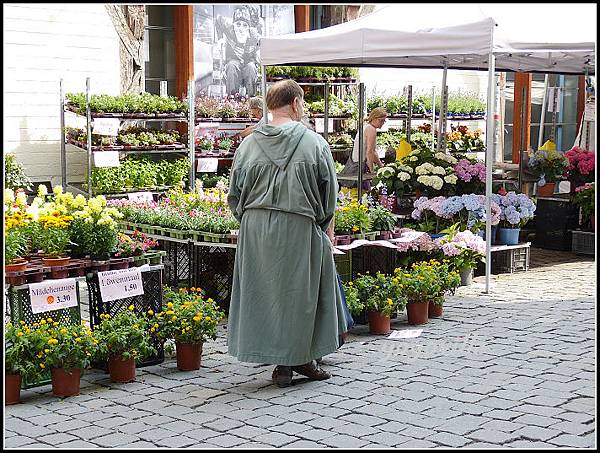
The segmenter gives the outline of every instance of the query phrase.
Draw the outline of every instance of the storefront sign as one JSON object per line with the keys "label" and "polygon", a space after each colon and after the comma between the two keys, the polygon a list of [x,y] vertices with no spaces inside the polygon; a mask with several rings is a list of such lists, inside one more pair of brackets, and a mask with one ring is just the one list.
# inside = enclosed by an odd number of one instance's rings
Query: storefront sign
{"label": "storefront sign", "polygon": [[152,193],[148,192],[137,192],[133,193],[129,193],[127,198],[131,201],[138,202],[152,202],[153,198]]}
{"label": "storefront sign", "polygon": [[98,272],[98,276],[102,301],[107,302],[145,294],[144,293],[140,268],[134,268],[112,271]]}
{"label": "storefront sign", "polygon": [[218,159],[214,158],[199,158],[197,161],[197,171],[200,172],[216,172],[218,168]]}
{"label": "storefront sign", "polygon": [[77,306],[78,304],[76,279],[72,278],[66,279],[50,280],[39,283],[33,283],[29,285],[32,311],[34,314],[57,310]]}
{"label": "storefront sign", "polygon": [[118,133],[120,125],[120,120],[117,118],[97,118],[93,120],[93,134],[109,136],[118,136]]}
{"label": "storefront sign", "polygon": [[120,167],[119,155],[119,151],[102,151],[93,153],[94,159],[94,167]]}

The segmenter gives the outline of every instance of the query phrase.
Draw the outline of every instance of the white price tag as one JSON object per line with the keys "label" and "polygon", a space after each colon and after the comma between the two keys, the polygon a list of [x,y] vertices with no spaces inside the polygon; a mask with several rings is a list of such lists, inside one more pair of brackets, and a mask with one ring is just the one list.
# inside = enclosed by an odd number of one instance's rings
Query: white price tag
{"label": "white price tag", "polygon": [[102,151],[93,153],[94,159],[94,167],[120,167],[119,155],[119,151]]}
{"label": "white price tag", "polygon": [[[324,118],[315,118],[315,129],[317,133],[324,133]],[[334,131],[333,121],[332,119],[328,119],[328,130],[330,133]]]}
{"label": "white price tag", "polygon": [[113,271],[99,272],[98,276],[102,301],[107,302],[145,294],[144,293],[140,268],[133,268]]}
{"label": "white price tag", "polygon": [[118,133],[120,125],[120,120],[117,118],[97,118],[93,120],[93,134],[111,136],[118,136]]}
{"label": "white price tag", "polygon": [[199,158],[197,161],[197,171],[200,172],[216,172],[218,168],[218,159],[214,158]]}
{"label": "white price tag", "polygon": [[78,302],[77,297],[77,287],[75,278],[50,280],[39,283],[33,283],[29,285],[32,311],[35,314],[77,306]]}
{"label": "white price tag", "polygon": [[127,198],[131,201],[138,202],[147,202],[145,201],[151,202],[153,201],[153,197],[151,193],[149,192],[137,192],[133,193],[129,193]]}
{"label": "white price tag", "polygon": [[413,241],[427,233],[424,232],[404,232],[400,238],[391,239],[390,242],[397,243],[408,243]]}

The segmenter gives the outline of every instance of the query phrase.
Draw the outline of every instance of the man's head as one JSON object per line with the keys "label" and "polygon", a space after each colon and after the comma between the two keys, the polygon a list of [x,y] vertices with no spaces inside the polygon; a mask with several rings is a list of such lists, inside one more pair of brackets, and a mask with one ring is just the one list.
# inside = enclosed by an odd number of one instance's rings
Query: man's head
{"label": "man's head", "polygon": [[293,80],[290,79],[277,82],[271,86],[267,93],[266,100],[267,106],[270,111],[279,111],[284,112],[292,118],[293,120],[300,121],[304,114],[304,93],[302,88]]}
{"label": "man's head", "polygon": [[233,15],[233,24],[234,30],[238,43],[243,44],[247,41],[250,33],[251,15],[250,11],[246,5],[235,8]]}

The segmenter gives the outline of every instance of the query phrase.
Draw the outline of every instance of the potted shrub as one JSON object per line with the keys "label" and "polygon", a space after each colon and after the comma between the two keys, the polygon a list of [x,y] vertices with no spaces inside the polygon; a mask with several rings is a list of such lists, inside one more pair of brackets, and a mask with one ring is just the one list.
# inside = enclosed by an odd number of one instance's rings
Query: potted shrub
{"label": "potted shrub", "polygon": [[[48,322],[38,327],[37,334],[41,340],[38,355],[45,367],[51,369],[53,395],[61,397],[73,396],[80,394],[80,379],[82,371],[89,366],[97,345],[97,341],[93,336],[91,330],[84,325],[62,325],[48,318]],[[44,349],[40,350],[43,344]]]}
{"label": "potted shrub", "polygon": [[403,309],[406,304],[406,299],[402,296],[401,289],[398,278],[390,276],[377,272],[372,283],[372,288],[366,303],[368,314],[370,332],[374,334],[388,334],[390,331],[390,318],[392,314],[397,312],[399,308]]}
{"label": "potted shrub", "polygon": [[448,291],[453,292],[461,284],[461,278],[458,271],[454,270],[453,264],[448,260],[443,260],[442,263],[433,264],[432,266],[438,276],[439,286],[440,284],[439,292],[430,301],[428,308],[428,318],[438,318],[442,316],[443,309],[443,305],[445,301],[445,295]]}
{"label": "potted shrub", "polygon": [[155,348],[150,344],[151,339],[148,329],[148,320],[146,316],[139,316],[134,313],[134,306],[130,305],[127,310],[122,311],[113,317],[108,314],[100,314],[101,322],[94,330],[94,334],[98,342],[97,349],[97,357],[101,360],[108,360],[108,365],[111,381],[124,383],[134,381],[136,373],[136,359],[145,357],[156,352]]}
{"label": "potted shrub", "polygon": [[216,330],[219,322],[225,315],[211,298],[205,300],[201,288],[181,288],[175,292],[171,288],[165,287],[163,292],[166,309],[154,315],[153,324],[150,332],[157,332],[157,336],[164,341],[171,339],[176,343],[177,368],[183,371],[199,370],[203,344],[209,339],[216,339]]}
{"label": "potted shrub", "polygon": [[440,293],[443,294],[443,286],[435,267],[441,264],[438,260],[434,260],[413,263],[411,267],[407,270],[400,268],[395,269],[395,275],[402,290],[407,299],[407,312],[409,324],[415,325],[426,324],[428,320],[429,304],[433,301],[438,301]]}
{"label": "potted shrub", "polygon": [[380,205],[376,205],[376,206],[369,209],[369,216],[373,230],[380,231],[379,238],[385,240],[391,238],[391,232],[394,228],[396,223],[396,219],[390,210]]}
{"label": "potted shrub", "polygon": [[359,290],[354,286],[354,282],[350,281],[346,283],[342,283],[342,288],[343,286],[347,306],[350,313],[355,321],[357,317],[362,316],[364,319],[365,305],[361,300],[359,296]]}
{"label": "potted shrub", "polygon": [[461,284],[464,286],[471,285],[473,270],[477,265],[479,261],[483,260],[485,253],[486,245],[483,239],[479,236],[474,234],[468,230],[460,232],[452,231],[446,236],[436,240],[446,258],[452,264],[452,268],[456,270],[460,273]]}
{"label": "potted shrub", "polygon": [[380,202],[391,196],[393,201],[386,201],[393,206],[396,204],[396,197],[400,197],[411,190],[410,185],[414,170],[411,166],[405,165],[399,162],[393,162],[377,170],[376,176],[373,180],[373,184],[376,185],[381,182],[385,188],[386,193],[380,196]]}
{"label": "potted shrub", "polygon": [[529,220],[533,218],[536,207],[532,200],[524,194],[517,194],[512,191],[503,196],[498,194],[492,194],[492,201],[496,202],[501,208],[500,221],[497,236],[497,241],[499,244],[512,245],[518,244],[520,230]]}
{"label": "potted shrub", "polygon": [[592,182],[576,188],[573,202],[580,208],[582,225],[587,225],[589,220],[592,231],[595,231],[595,183]]}
{"label": "potted shrub", "polygon": [[[43,265],[52,267],[65,266],[69,263],[70,257],[67,253],[67,247],[71,244],[69,227],[73,219],[71,215],[61,215],[58,210],[48,215],[40,215],[38,221],[40,226],[35,231],[36,236],[34,239],[36,244],[43,250],[45,254],[42,259]],[[54,270],[51,275],[54,278],[64,278],[68,276],[68,270],[62,270],[58,271]]]}
{"label": "potted shrub", "polygon": [[537,195],[540,197],[548,197],[553,195],[556,181],[562,176],[569,163],[568,158],[561,152],[554,150],[539,150],[534,152],[532,151],[528,153],[528,166],[532,173],[538,178],[537,187]]}
{"label": "potted shrub", "polygon": [[41,369],[36,362],[34,352],[36,350],[35,339],[29,326],[22,321],[17,325],[10,322],[6,324],[4,333],[5,369],[5,404],[7,405],[19,403],[20,395],[21,383],[23,379],[28,378],[34,379],[39,376]]}
{"label": "potted shrub", "polygon": [[571,181],[571,192],[573,193],[576,186],[588,182],[593,182],[595,178],[595,152],[587,150],[574,146],[571,150],[567,151],[565,155],[569,161],[564,173],[564,177]]}

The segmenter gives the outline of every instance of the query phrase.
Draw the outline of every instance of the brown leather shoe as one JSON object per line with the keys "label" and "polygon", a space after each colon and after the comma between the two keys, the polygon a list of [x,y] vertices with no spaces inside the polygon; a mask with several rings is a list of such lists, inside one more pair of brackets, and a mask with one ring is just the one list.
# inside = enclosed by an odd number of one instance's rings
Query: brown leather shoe
{"label": "brown leather shoe", "polygon": [[292,367],[279,365],[274,369],[272,376],[273,382],[279,387],[287,387],[291,385],[292,381]]}
{"label": "brown leather shoe", "polygon": [[298,366],[293,366],[292,370],[298,373],[315,380],[325,380],[330,378],[331,376],[330,374],[319,367],[314,360],[306,364]]}

